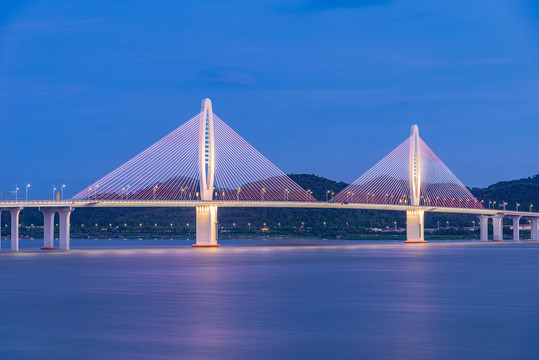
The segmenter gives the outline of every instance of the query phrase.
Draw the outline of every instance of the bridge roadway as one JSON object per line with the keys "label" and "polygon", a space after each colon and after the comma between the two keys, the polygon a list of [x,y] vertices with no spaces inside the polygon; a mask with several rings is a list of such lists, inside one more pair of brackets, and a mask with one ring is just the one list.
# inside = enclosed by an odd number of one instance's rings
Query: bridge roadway
{"label": "bridge roadway", "polygon": [[[493,241],[503,241],[503,217],[510,217],[513,221],[513,240],[519,241],[519,222],[522,217],[530,219],[531,229],[531,240],[539,241],[539,213],[535,212],[515,211],[496,209],[477,209],[442,207],[402,205],[365,203],[310,202],[276,201],[226,201],[214,200],[210,201],[192,200],[58,200],[32,200],[30,201],[0,201],[0,212],[8,210],[11,214],[11,250],[18,250],[18,242],[19,212],[25,208],[39,208],[44,216],[44,249],[53,249],[54,239],[54,213],[59,212],[60,232],[60,249],[68,250],[70,246],[70,213],[77,208],[104,208],[181,207],[204,208],[217,208],[221,207],[236,208],[297,208],[314,209],[373,210],[404,211],[408,214],[421,212],[454,213],[475,215],[480,218],[480,232],[482,241],[488,241],[488,220],[492,219],[493,231]],[[421,233],[423,232],[421,220]]]}
{"label": "bridge roadway", "polygon": [[51,207],[58,208],[62,207],[85,208],[105,208],[109,207],[122,208],[157,207],[189,207],[210,206],[240,208],[296,208],[329,209],[383,210],[398,211],[420,210],[428,212],[454,213],[493,216],[497,215],[510,216],[515,215],[525,217],[539,217],[539,212],[533,212],[513,211],[490,209],[477,209],[442,207],[402,205],[365,203],[314,202],[270,201],[246,201],[214,200],[210,201],[192,200],[58,200],[33,200],[29,201],[0,201],[0,208],[6,209],[15,207],[32,208],[44,208]]}

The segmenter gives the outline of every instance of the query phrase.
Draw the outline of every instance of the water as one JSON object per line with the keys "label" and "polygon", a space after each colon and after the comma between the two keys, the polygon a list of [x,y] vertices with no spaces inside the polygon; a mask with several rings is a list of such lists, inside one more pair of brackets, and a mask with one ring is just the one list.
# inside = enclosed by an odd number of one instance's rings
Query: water
{"label": "water", "polygon": [[[538,359],[539,352],[539,243],[430,243],[426,245],[406,245],[396,242],[381,243],[318,241],[237,241],[235,246],[224,246],[218,249],[192,249],[185,241],[155,240],[73,240],[74,251],[45,253],[29,250],[16,254],[0,253],[0,302],[0,359],[374,359]],[[41,241],[22,240],[22,248],[39,248]]]}

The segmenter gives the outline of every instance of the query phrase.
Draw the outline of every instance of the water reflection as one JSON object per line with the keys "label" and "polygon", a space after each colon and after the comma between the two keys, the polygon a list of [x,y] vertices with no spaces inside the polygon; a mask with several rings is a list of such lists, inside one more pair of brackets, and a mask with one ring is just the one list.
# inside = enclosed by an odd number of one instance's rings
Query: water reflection
{"label": "water reflection", "polygon": [[126,241],[131,248],[108,248],[118,244],[91,240],[90,245],[103,247],[97,250],[84,243],[79,246],[88,248],[69,252],[0,254],[0,270],[3,274],[0,296],[0,359],[7,359],[125,359],[396,359],[534,359],[539,357],[538,333],[539,269],[539,243],[483,244],[476,242],[458,244],[436,243],[416,247],[397,243],[342,243],[317,246],[317,241],[305,242],[303,246],[266,246],[283,244],[264,241],[264,246],[224,246],[218,249],[193,249],[189,246],[155,247],[155,241]]}

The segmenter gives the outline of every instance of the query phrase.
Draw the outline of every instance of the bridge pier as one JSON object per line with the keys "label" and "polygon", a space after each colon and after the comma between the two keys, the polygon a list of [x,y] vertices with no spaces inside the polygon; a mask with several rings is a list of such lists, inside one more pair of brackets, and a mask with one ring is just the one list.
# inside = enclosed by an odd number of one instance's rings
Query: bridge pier
{"label": "bridge pier", "polygon": [[54,208],[41,208],[40,211],[42,212],[44,219],[44,242],[42,250],[54,250],[54,216],[56,212]]}
{"label": "bridge pier", "polygon": [[217,244],[217,206],[213,205],[208,205],[206,206],[200,206],[196,207],[196,244],[192,245],[194,247],[218,247],[221,245]]}
{"label": "bridge pier", "polygon": [[70,207],[68,208],[58,208],[59,220],[59,250],[70,250],[70,217],[71,213],[74,209]]}
{"label": "bridge pier", "polygon": [[0,251],[1,249],[1,241],[2,237],[1,232],[2,227],[1,224],[1,216],[4,209],[0,208]]}
{"label": "bridge pier", "polygon": [[494,232],[492,241],[503,241],[503,215],[495,215],[497,216],[493,216],[493,228]]}
{"label": "bridge pier", "polygon": [[488,241],[488,223],[489,217],[485,215],[482,215],[478,218],[480,218],[480,241]]}
{"label": "bridge pier", "polygon": [[511,216],[513,223],[513,241],[519,241],[520,239],[520,232],[519,223],[521,216],[515,215],[513,216]]}
{"label": "bridge pier", "polygon": [[424,210],[408,210],[407,213],[407,230],[406,228],[407,239],[404,243],[425,243],[424,236]]}
{"label": "bridge pier", "polygon": [[70,250],[70,213],[75,210],[71,207],[61,207],[57,208],[53,207],[48,208],[42,208],[39,210],[43,213],[44,219],[44,246],[40,249],[45,250],[55,250],[54,243],[54,216],[57,211],[59,215],[59,250]]}
{"label": "bridge pier", "polygon": [[21,207],[17,207],[19,208],[11,208],[9,209],[11,217],[11,251],[18,251],[19,249],[19,216],[20,212],[23,208]]}
{"label": "bridge pier", "polygon": [[539,230],[538,232],[539,226],[539,218],[531,218],[530,221],[531,239],[533,241],[539,241]]}

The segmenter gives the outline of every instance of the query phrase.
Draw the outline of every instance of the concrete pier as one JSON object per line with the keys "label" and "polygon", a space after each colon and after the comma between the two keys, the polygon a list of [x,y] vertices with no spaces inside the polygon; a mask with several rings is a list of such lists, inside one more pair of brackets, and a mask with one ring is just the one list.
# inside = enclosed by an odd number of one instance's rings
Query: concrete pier
{"label": "concrete pier", "polygon": [[493,220],[493,228],[494,232],[492,241],[503,241],[503,215],[497,215],[492,218]]}
{"label": "concrete pier", "polygon": [[483,241],[488,241],[488,223],[489,217],[484,215],[481,215],[480,218],[480,240]]}
{"label": "concrete pier", "polygon": [[196,244],[192,247],[218,247],[221,245],[217,244],[217,206],[210,205],[208,206],[200,206],[196,208]]}
{"label": "concrete pier", "polygon": [[407,225],[406,231],[407,235],[407,239],[404,243],[425,243],[424,236],[424,211],[420,210],[408,210],[407,213],[407,221],[406,225]]}

